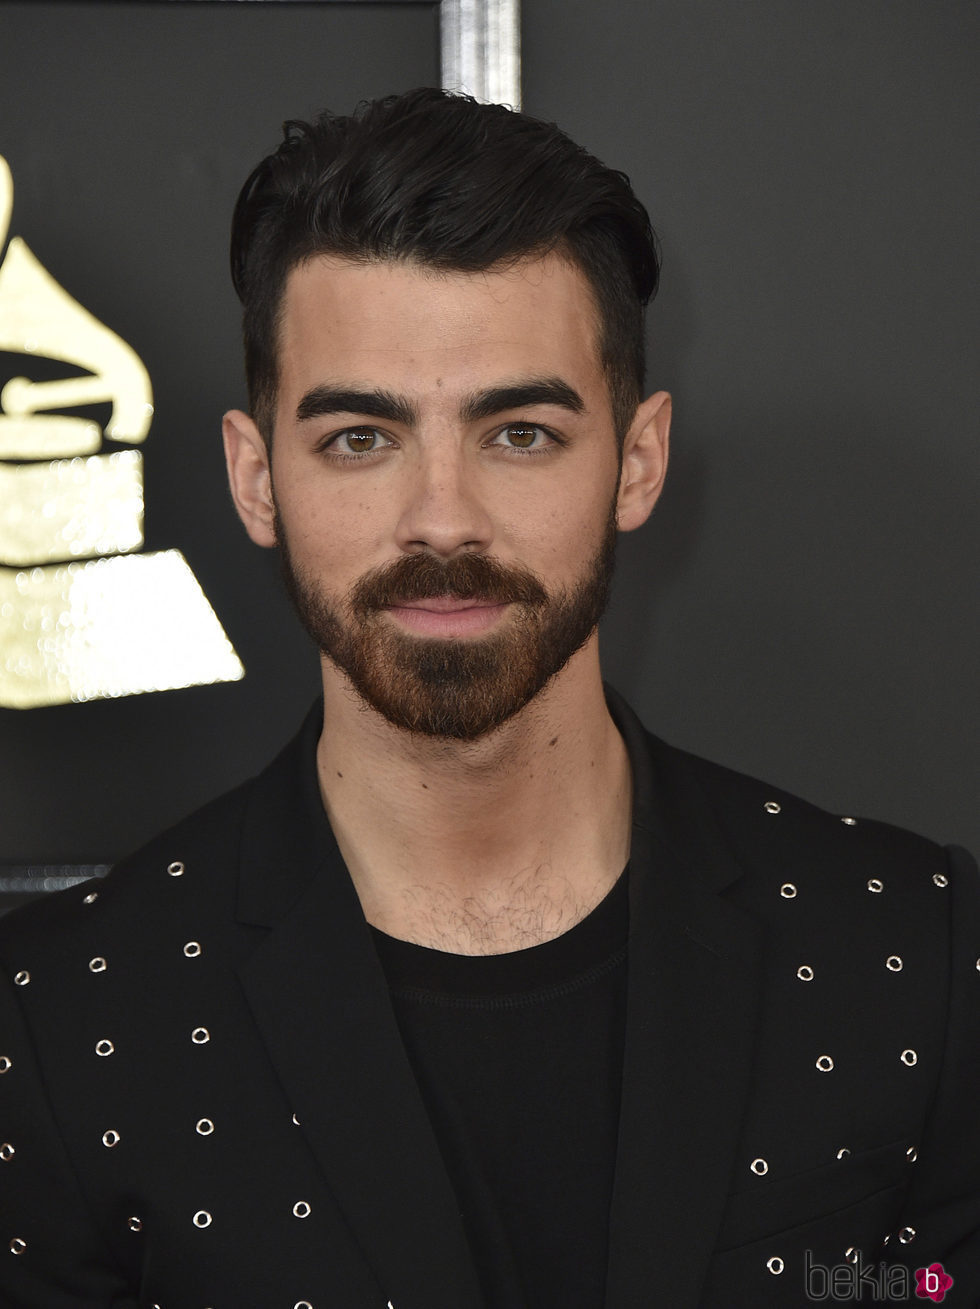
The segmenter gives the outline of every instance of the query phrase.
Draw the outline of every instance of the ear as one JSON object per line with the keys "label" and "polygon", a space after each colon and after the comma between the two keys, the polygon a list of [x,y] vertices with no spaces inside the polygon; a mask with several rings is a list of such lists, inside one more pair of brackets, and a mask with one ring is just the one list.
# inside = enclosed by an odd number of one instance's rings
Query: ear
{"label": "ear", "polygon": [[624,440],[621,473],[617,498],[617,525],[620,531],[634,531],[647,520],[660,495],[667,470],[671,413],[671,397],[666,391],[658,391],[640,404]]}
{"label": "ear", "polygon": [[264,439],[252,419],[242,411],[232,410],[223,416],[222,431],[230,490],[238,513],[252,541],[263,547],[273,547],[276,543],[274,528],[274,510],[268,452]]}

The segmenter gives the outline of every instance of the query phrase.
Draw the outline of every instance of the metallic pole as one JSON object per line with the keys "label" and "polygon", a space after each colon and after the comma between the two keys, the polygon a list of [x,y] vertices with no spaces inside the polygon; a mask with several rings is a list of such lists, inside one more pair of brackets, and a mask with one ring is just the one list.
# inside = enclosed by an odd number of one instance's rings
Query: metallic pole
{"label": "metallic pole", "polygon": [[465,92],[484,102],[505,104],[519,110],[521,106],[520,30],[520,0],[441,0],[440,9],[442,85],[447,89]]}

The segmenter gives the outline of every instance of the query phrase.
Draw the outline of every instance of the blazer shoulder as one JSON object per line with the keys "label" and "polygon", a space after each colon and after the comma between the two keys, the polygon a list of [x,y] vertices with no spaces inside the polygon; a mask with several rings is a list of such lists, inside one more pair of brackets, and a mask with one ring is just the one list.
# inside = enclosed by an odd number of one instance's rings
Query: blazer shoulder
{"label": "blazer shoulder", "polygon": [[655,771],[688,810],[687,829],[711,827],[715,846],[723,845],[742,874],[737,895],[770,913],[789,896],[812,906],[815,895],[829,915],[847,912],[862,920],[873,907],[876,920],[883,923],[919,917],[924,930],[946,933],[953,902],[960,922],[980,922],[980,874],[970,854],[956,847],[948,847],[898,826],[854,813],[833,813],[783,788],[650,738]]}
{"label": "blazer shoulder", "polygon": [[779,786],[653,739],[654,749],[671,753],[694,781],[721,825],[735,838],[754,846],[758,844],[782,850],[805,847],[822,855],[929,866],[941,873],[947,857],[941,844],[908,829],[852,812],[834,813]]}
{"label": "blazer shoulder", "polygon": [[207,915],[209,902],[212,908],[228,904],[234,894],[243,819],[254,783],[253,779],[216,798],[157,835],[113,866],[105,878],[94,878],[58,892],[49,894],[11,911],[0,920],[0,957],[45,955],[56,958],[66,941],[85,933],[85,924],[97,903],[101,922],[115,923],[115,930],[140,936],[165,912],[178,879],[194,877],[196,907]]}
{"label": "blazer shoulder", "polygon": [[720,858],[723,851],[749,873],[753,868],[794,867],[801,863],[819,866],[826,878],[833,880],[837,867],[865,868],[869,877],[884,868],[946,875],[947,852],[934,841],[904,828],[851,812],[833,813],[769,781],[752,776],[667,743],[649,731],[628,704],[607,686],[608,703],[630,753],[636,787],[636,811],[654,823],[681,856],[688,852]]}
{"label": "blazer shoulder", "polygon": [[315,703],[297,733],[257,775],[213,799],[157,835],[115,865],[104,879],[96,879],[41,898],[10,912],[0,922],[0,959],[8,953],[8,946],[15,942],[20,954],[24,945],[35,942],[49,954],[57,954],[58,940],[81,929],[96,901],[99,907],[98,917],[114,924],[113,931],[142,939],[159,917],[174,910],[174,889],[185,888],[180,899],[205,921],[234,921],[243,853],[263,837],[271,842],[273,852],[288,847],[289,833],[295,826],[302,771],[312,757],[322,710]]}

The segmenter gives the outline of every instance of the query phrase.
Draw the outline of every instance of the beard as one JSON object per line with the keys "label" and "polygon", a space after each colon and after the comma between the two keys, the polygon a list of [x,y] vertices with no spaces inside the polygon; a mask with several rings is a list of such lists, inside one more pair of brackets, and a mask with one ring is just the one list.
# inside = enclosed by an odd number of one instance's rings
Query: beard
{"label": "beard", "polygon": [[[550,594],[531,570],[518,566],[505,566],[486,554],[464,554],[444,560],[429,553],[406,555],[361,577],[339,604],[326,596],[312,577],[294,565],[278,514],[274,526],[284,581],[303,626],[324,655],[346,676],[359,695],[391,724],[412,734],[472,742],[493,731],[526,706],[589,639],[607,605],[613,573],[617,527],[613,502],[598,546],[581,577],[569,588]],[[384,612],[391,605],[445,596],[513,606],[500,621],[500,630],[481,638],[425,638],[402,632]]]}

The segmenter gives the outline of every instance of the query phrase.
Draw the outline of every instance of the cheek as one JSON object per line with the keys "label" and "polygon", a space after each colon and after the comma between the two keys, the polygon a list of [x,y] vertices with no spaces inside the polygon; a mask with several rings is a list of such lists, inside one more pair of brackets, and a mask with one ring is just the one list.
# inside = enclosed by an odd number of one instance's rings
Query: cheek
{"label": "cheek", "polygon": [[381,561],[385,554],[384,516],[375,502],[362,489],[345,495],[334,487],[320,492],[308,483],[304,486],[286,484],[280,487],[278,481],[276,487],[279,515],[294,563],[314,570],[319,575],[344,584],[351,577],[360,575]]}
{"label": "cheek", "polygon": [[580,497],[574,502],[542,504],[540,498],[519,521],[514,538],[516,554],[520,561],[557,582],[575,582],[593,559],[605,536],[612,500],[611,492],[607,501],[591,500],[584,505]]}

